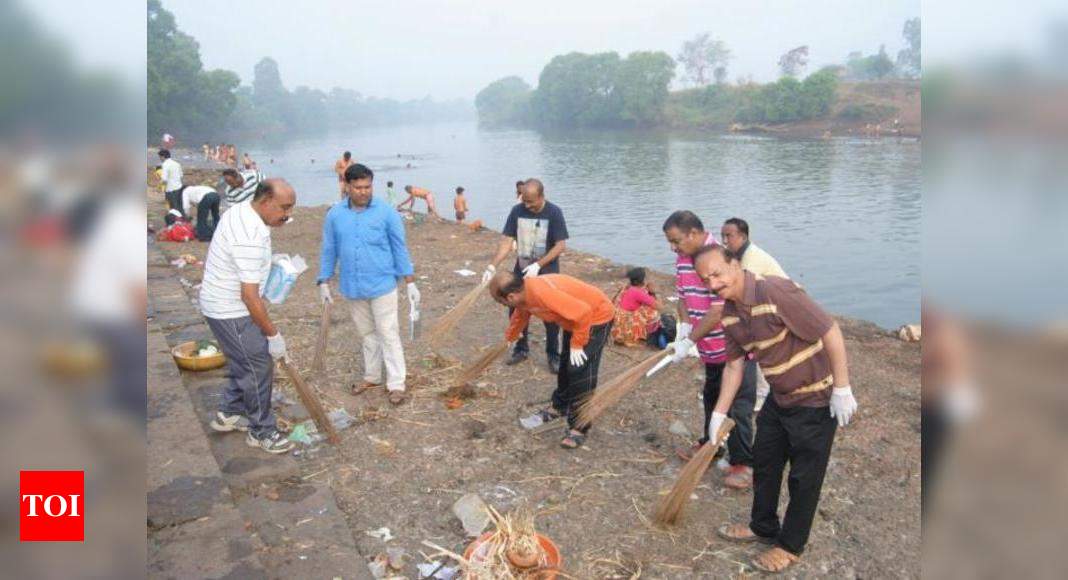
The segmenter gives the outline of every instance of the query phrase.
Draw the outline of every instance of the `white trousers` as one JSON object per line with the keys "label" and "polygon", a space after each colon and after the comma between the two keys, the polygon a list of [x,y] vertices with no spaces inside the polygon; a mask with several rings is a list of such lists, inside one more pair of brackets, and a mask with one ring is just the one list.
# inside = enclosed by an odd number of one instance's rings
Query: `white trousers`
{"label": "white trousers", "polygon": [[398,306],[398,293],[395,289],[388,294],[369,300],[350,300],[352,307],[352,317],[361,340],[364,365],[364,381],[381,385],[383,366],[385,367],[387,390],[392,391],[405,391],[406,367],[402,343],[399,331]]}

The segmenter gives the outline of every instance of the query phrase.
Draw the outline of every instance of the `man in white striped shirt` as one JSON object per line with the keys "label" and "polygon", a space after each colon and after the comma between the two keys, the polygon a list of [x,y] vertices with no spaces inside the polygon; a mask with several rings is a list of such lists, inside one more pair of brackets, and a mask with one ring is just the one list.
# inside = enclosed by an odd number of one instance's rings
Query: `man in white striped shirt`
{"label": "man in white striped shirt", "polygon": [[272,251],[270,227],[281,227],[288,220],[297,197],[292,187],[283,179],[269,179],[260,182],[252,196],[223,214],[208,250],[199,301],[201,311],[229,362],[230,381],[224,392],[222,402],[211,424],[216,431],[248,431],[246,443],[272,453],[286,453],[293,446],[277,429],[276,420],[271,408],[274,360],[286,357],[285,341],[269,317],[259,290],[270,272]]}
{"label": "man in white striped shirt", "polygon": [[263,176],[256,170],[239,171],[235,169],[229,168],[222,172],[224,182],[228,185],[225,194],[225,202],[228,207],[236,205],[249,199],[253,196],[260,182],[263,181]]}

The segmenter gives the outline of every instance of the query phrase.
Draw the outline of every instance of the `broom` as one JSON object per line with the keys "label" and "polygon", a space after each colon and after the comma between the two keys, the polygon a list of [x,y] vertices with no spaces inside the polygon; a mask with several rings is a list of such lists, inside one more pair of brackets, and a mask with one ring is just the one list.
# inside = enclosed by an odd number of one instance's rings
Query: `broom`
{"label": "broom", "polygon": [[485,370],[491,364],[508,350],[508,341],[502,341],[486,350],[481,356],[467,367],[463,369],[454,384],[457,386],[462,386],[478,378]]}
{"label": "broom", "polygon": [[331,319],[331,301],[324,301],[322,308],[322,312],[319,332],[314,354],[311,370],[314,373],[322,373],[325,369],[325,359],[324,355],[328,338],[329,330]]}
{"label": "broom", "polygon": [[703,444],[681,471],[671,491],[660,500],[654,516],[654,521],[660,525],[672,525],[677,523],[687,502],[714,458],[716,452],[725,441],[735,422],[729,418],[725,418],[714,438]]}
{"label": "broom", "polygon": [[477,301],[483,291],[488,285],[488,281],[480,284],[470,291],[448,312],[438,319],[428,333],[428,341],[433,351],[438,349],[445,338],[450,335],[457,324],[471,309]]}
{"label": "broom", "polygon": [[664,357],[672,354],[673,350],[667,349],[651,355],[622,373],[613,378],[597,389],[580,404],[577,414],[577,427],[584,428],[589,425],[609,408],[620,400],[637,386],[648,371]]}

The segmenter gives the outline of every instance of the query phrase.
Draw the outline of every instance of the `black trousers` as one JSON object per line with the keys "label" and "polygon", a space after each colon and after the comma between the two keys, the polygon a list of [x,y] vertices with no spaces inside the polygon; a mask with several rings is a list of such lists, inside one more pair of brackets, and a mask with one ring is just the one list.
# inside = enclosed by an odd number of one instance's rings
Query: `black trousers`
{"label": "black trousers", "polygon": [[[753,415],[756,398],[756,362],[746,361],[742,384],[727,414],[736,424],[727,442],[730,465],[753,466]],[[705,414],[704,437],[699,440],[702,444],[710,439],[708,427],[720,390],[725,363],[705,363],[706,375],[703,392],[703,405]]]}
{"label": "black trousers", "polygon": [[[546,334],[546,352],[548,357],[559,356],[561,352],[559,342],[560,327],[556,324],[548,322],[544,322]],[[517,341],[514,350],[517,353],[529,353],[529,348],[528,335],[529,325],[523,331],[520,337]],[[521,276],[523,275],[517,262],[513,270],[516,275]],[[551,271],[542,270],[541,274],[559,273],[558,268]],[[514,309],[509,307],[508,312],[509,319],[513,315]]]}
{"label": "black trousers", "polygon": [[[604,324],[591,326],[589,340],[583,349],[587,357],[585,364],[577,368],[571,365],[569,356],[572,333],[563,331],[563,352],[557,377],[557,386],[552,395],[552,406],[559,412],[567,416],[569,426],[574,429],[577,418],[577,408],[584,398],[597,387],[599,366],[604,347],[609,339],[612,321]],[[582,432],[588,431],[588,425]]]}
{"label": "black trousers", "polygon": [[210,241],[218,223],[219,219],[220,198],[217,193],[207,193],[197,205],[196,234],[197,239],[201,241]]}
{"label": "black trousers", "polygon": [[184,186],[176,190],[168,191],[165,192],[165,198],[169,209],[174,209],[184,213],[182,206],[182,193],[184,189]]}
{"label": "black trousers", "polygon": [[[807,542],[818,503],[837,426],[836,420],[830,416],[829,407],[804,407],[782,408],[775,403],[773,396],[769,396],[757,418],[757,429],[754,447],[754,498],[749,528],[757,535],[775,539],[778,546],[796,555],[802,553]],[[791,464],[788,479],[789,501],[781,526],[777,512],[784,469],[787,462]]]}

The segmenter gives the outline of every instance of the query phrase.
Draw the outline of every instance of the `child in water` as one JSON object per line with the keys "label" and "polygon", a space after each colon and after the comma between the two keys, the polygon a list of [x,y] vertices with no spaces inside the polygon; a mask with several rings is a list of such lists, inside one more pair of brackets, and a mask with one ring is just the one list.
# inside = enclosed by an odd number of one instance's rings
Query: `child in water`
{"label": "child in water", "polygon": [[464,196],[464,187],[456,187],[456,195],[454,201],[454,208],[457,222],[463,225],[468,209],[466,199]]}

